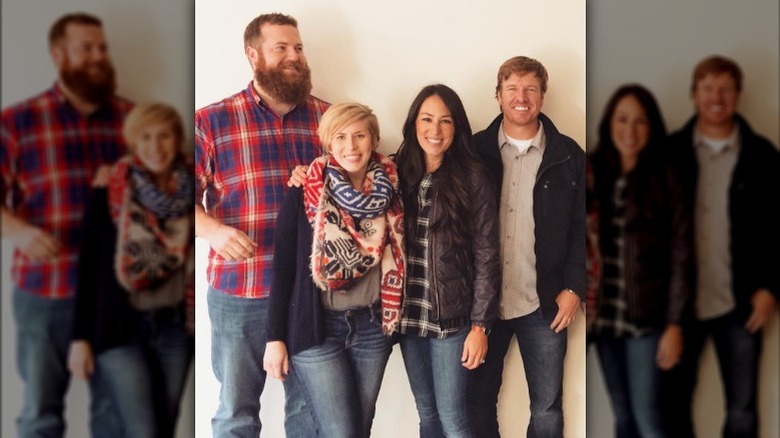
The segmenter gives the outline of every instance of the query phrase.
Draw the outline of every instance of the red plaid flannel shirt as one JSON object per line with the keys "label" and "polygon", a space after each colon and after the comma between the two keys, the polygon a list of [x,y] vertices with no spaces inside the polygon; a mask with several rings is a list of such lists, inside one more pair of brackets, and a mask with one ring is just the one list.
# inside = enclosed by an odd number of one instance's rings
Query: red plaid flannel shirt
{"label": "red plaid flannel shirt", "polygon": [[246,89],[221,101],[198,110],[195,115],[195,149],[196,201],[202,203],[209,214],[224,224],[245,232],[258,246],[254,258],[242,261],[227,261],[211,249],[206,278],[212,287],[231,295],[249,298],[266,298],[270,289],[273,251],[273,237],[277,214],[287,190],[286,183],[293,168],[297,165],[307,165],[322,152],[316,131],[320,117],[328,107],[327,103],[312,96],[281,118],[258,97],[251,83]]}
{"label": "red plaid flannel shirt", "polygon": [[73,108],[56,84],[44,92],[27,100],[4,109],[2,113],[0,156],[0,199],[13,215],[52,234],[63,246],[62,252],[53,259],[34,263],[18,250],[14,251],[11,274],[13,284],[25,292],[53,299],[69,298],[74,295],[77,275],[77,259],[81,237],[82,216],[96,169],[101,165],[112,163],[127,150],[121,134],[122,121],[132,107],[131,102],[118,97],[86,117]]}

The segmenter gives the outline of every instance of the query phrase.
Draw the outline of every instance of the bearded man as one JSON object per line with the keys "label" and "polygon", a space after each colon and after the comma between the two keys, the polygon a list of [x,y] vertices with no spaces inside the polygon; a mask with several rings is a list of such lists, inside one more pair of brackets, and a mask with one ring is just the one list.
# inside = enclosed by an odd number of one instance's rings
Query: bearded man
{"label": "bearded man", "polygon": [[[329,104],[311,95],[311,78],[296,20],[292,17],[274,13],[258,16],[247,25],[244,35],[245,53],[254,71],[254,78],[244,90],[195,112],[196,235],[205,238],[210,246],[207,271],[208,289],[207,298],[212,340],[211,354],[213,371],[221,386],[219,407],[212,421],[212,436],[258,437],[260,433],[260,399],[266,380],[263,359],[266,342],[266,323],[271,279],[274,231],[277,214],[287,189],[286,182],[290,171],[297,165],[307,165],[322,152],[317,134],[318,123]],[[290,437],[316,437],[315,420],[306,406],[293,373],[284,379],[285,395],[285,432]]]}
{"label": "bearded man", "polygon": [[[13,313],[16,323],[17,367],[25,387],[23,409],[17,421],[19,437],[64,435],[63,401],[71,377],[66,362],[71,335],[77,270],[77,259],[82,230],[82,215],[93,178],[101,167],[112,163],[127,150],[121,134],[122,121],[133,105],[128,101],[115,95],[115,77],[100,19],[85,13],[66,14],[53,23],[49,35],[50,54],[58,71],[58,79],[48,90],[3,110],[0,132],[0,213],[2,221],[1,237],[10,239],[15,245],[11,268]],[[119,436],[118,422],[105,388],[98,375],[89,381],[92,396],[90,429],[94,437]]]}

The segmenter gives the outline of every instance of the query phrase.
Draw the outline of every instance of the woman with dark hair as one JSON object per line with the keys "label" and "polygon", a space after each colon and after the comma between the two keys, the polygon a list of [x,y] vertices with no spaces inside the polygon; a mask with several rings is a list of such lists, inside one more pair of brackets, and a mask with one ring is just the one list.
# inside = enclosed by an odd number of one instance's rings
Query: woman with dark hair
{"label": "woman with dark hair", "polygon": [[69,370],[82,380],[96,377],[106,383],[126,434],[133,437],[173,437],[187,372],[194,352],[194,249],[193,234],[194,175],[184,152],[185,137],[183,123],[176,109],[165,103],[145,103],[135,107],[124,120],[123,133],[131,153],[119,160],[109,171],[98,175],[84,218],[85,233],[80,253],[72,340],[69,355]]}
{"label": "woman with dark hair", "polygon": [[659,400],[659,380],[661,370],[669,370],[679,360],[683,346],[679,323],[690,292],[690,277],[692,258],[692,215],[672,169],[661,156],[666,135],[665,126],[655,99],[645,87],[633,84],[620,87],[609,100],[599,126],[599,143],[591,158],[593,168],[595,201],[598,206],[599,230],[598,244],[602,265],[597,311],[591,334],[596,344],[615,418],[617,437],[664,437]]}
{"label": "woman with dark hair", "polygon": [[500,280],[497,205],[492,184],[470,146],[471,128],[461,100],[453,90],[437,83],[423,88],[412,103],[403,127],[403,142],[396,156],[405,208],[406,245],[408,265],[406,286],[400,330],[402,334],[400,343],[406,369],[420,418],[420,437],[471,437],[466,398],[468,371],[480,366],[487,352],[487,335],[497,312],[497,299]]}

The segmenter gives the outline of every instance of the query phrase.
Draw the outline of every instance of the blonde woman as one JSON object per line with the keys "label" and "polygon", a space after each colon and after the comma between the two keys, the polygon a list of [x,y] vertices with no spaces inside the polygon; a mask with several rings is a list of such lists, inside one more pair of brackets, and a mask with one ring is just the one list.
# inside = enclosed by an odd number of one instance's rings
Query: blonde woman
{"label": "blonde woman", "polygon": [[321,118],[318,133],[322,145],[328,154],[315,160],[309,167],[303,186],[290,188],[277,219],[268,323],[268,340],[264,360],[264,369],[275,378],[284,379],[291,371],[299,379],[323,436],[344,438],[369,436],[375,411],[375,406],[387,361],[392,349],[391,334],[397,331],[404,276],[403,229],[401,201],[398,191],[398,173],[392,161],[378,153],[379,127],[376,117],[368,107],[354,102],[332,105]]}
{"label": "blonde woman", "polygon": [[161,102],[137,105],[126,118],[123,131],[131,153],[118,160],[109,172],[99,175],[85,214],[85,233],[79,259],[79,271],[72,341],[69,356],[69,370],[79,378],[88,379],[97,374],[107,383],[126,434],[134,437],[173,436],[180,398],[193,352],[192,321],[194,251],[193,244],[193,215],[194,183],[191,167],[183,154],[184,132],[180,116],[173,107]]}

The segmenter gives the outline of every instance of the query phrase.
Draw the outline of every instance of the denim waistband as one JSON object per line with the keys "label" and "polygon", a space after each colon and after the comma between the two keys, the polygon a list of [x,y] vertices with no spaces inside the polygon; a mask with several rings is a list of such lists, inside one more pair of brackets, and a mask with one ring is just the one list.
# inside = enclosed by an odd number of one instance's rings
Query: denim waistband
{"label": "denim waistband", "polygon": [[349,309],[345,310],[326,310],[327,313],[331,315],[336,315],[346,317],[351,317],[363,315],[370,315],[372,320],[374,319],[381,320],[381,300],[379,300],[369,306],[362,306]]}

